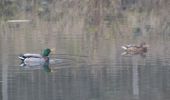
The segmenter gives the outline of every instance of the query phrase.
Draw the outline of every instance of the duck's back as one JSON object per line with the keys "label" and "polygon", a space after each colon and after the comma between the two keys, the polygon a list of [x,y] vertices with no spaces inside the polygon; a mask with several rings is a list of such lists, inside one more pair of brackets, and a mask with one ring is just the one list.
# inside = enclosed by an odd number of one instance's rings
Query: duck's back
{"label": "duck's back", "polygon": [[43,56],[39,54],[25,53],[27,54],[23,54],[23,56],[27,57],[31,57],[40,58]]}

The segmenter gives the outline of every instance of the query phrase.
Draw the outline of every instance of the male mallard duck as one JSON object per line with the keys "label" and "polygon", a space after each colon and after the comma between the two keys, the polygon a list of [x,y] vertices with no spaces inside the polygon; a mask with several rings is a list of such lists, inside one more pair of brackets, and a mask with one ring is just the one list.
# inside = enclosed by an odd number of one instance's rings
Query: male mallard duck
{"label": "male mallard duck", "polygon": [[146,53],[149,46],[144,42],[143,42],[139,45],[130,45],[122,46],[122,47],[125,51],[123,54],[123,55],[128,54],[141,54]]}
{"label": "male mallard duck", "polygon": [[51,70],[48,65],[49,65],[49,57],[48,57],[51,51],[48,47],[47,49],[44,49],[42,53],[43,54],[33,54],[29,53],[23,54],[19,56],[19,59],[22,61],[20,66],[43,66],[46,71],[51,72]]}

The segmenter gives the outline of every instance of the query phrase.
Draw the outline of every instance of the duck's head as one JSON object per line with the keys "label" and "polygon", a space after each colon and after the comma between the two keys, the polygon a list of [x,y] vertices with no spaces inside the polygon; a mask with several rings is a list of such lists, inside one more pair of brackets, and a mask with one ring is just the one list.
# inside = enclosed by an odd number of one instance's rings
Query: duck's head
{"label": "duck's head", "polygon": [[140,50],[142,53],[147,52],[148,47],[149,49],[149,44],[148,46],[145,42],[142,42],[140,45],[141,50]]}
{"label": "duck's head", "polygon": [[147,48],[150,46],[145,43],[145,42],[141,42],[140,47]]}
{"label": "duck's head", "polygon": [[48,55],[52,52],[55,53],[56,51],[56,49],[54,48],[51,49],[47,48],[43,50],[42,55],[44,57],[50,56]]}
{"label": "duck's head", "polygon": [[51,50],[52,49],[47,48],[43,50],[42,55],[42,56],[46,57],[50,54]]}

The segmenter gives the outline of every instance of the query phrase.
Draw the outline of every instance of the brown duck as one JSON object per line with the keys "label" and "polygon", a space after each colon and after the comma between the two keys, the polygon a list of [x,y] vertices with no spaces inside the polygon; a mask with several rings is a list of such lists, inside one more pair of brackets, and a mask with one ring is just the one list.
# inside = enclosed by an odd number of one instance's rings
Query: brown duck
{"label": "brown duck", "polygon": [[147,52],[149,46],[144,42],[140,43],[140,45],[130,45],[122,46],[122,50],[123,49],[126,51],[121,55],[130,54],[143,54]]}

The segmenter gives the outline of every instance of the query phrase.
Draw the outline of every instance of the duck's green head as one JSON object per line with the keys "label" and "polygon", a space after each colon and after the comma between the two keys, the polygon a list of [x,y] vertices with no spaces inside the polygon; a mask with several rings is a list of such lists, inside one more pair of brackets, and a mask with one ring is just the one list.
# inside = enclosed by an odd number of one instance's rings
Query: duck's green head
{"label": "duck's green head", "polygon": [[43,56],[45,57],[49,55],[51,51],[49,48],[47,48],[43,50],[42,55]]}

